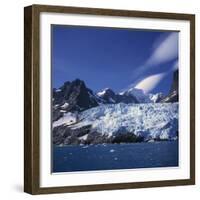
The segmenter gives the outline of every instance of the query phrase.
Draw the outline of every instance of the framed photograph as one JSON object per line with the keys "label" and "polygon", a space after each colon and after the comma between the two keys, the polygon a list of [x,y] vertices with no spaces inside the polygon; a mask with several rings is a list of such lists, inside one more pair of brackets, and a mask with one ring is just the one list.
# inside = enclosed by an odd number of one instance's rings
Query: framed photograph
{"label": "framed photograph", "polygon": [[184,185],[191,185],[195,183],[195,16],[190,14],[151,12],[87,8],[40,5],[33,5],[25,8],[24,13],[24,70],[25,80],[24,84],[25,98],[24,110],[25,114],[24,141],[24,191],[31,194],[91,191],[103,190]]}

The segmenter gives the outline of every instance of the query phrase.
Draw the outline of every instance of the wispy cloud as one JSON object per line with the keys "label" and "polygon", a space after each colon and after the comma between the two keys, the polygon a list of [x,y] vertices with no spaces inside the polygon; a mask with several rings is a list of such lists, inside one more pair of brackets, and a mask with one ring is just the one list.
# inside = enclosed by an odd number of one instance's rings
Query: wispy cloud
{"label": "wispy cloud", "polygon": [[[149,57],[141,66],[137,68],[137,71],[133,71],[133,78],[134,82],[130,87],[141,85],[145,85],[148,81],[149,85],[150,83],[151,80],[153,82],[151,87],[149,86],[149,88],[151,88],[156,86],[160,81],[167,74],[172,70],[174,70],[178,68],[178,59],[177,61],[178,55],[178,33],[173,32],[164,37],[159,38],[153,43],[152,48],[152,53]],[[164,71],[160,74],[156,74],[146,77],[147,73],[145,72],[156,69],[159,65],[164,64],[174,60],[176,60],[175,61],[174,65],[170,68]]]}
{"label": "wispy cloud", "polygon": [[145,65],[148,66],[158,65],[163,63],[168,62],[177,58],[178,56],[178,33],[171,33],[171,34],[158,44],[158,46],[157,46],[152,54],[146,62]]}
{"label": "wispy cloud", "polygon": [[[157,74],[152,75],[145,78],[140,81],[135,85],[134,86],[136,88],[141,89],[146,93],[148,93],[152,91],[163,79],[163,78],[171,72],[176,70],[177,68],[178,70],[178,60],[174,60],[176,61],[173,63],[171,68],[169,68],[169,70],[165,72]],[[131,86],[133,87],[133,85]]]}
{"label": "wispy cloud", "polygon": [[166,74],[167,73],[161,73],[159,74],[154,75],[150,76],[149,76],[138,83],[138,84],[134,87],[138,89],[142,89],[145,93],[148,93],[154,89],[159,82],[163,79]]}

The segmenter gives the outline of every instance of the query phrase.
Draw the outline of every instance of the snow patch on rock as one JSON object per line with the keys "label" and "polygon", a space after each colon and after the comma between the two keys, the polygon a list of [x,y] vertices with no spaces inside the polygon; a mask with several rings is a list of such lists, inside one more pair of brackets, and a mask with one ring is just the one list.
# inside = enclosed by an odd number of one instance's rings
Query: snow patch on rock
{"label": "snow patch on rock", "polygon": [[54,122],[53,123],[53,127],[55,127],[63,125],[69,125],[73,124],[77,122],[77,114],[75,113],[67,112],[69,113],[64,113],[63,117],[62,117],[56,121]]}
{"label": "snow patch on rock", "polygon": [[66,109],[69,105],[69,103],[65,102],[61,107],[62,109]]}

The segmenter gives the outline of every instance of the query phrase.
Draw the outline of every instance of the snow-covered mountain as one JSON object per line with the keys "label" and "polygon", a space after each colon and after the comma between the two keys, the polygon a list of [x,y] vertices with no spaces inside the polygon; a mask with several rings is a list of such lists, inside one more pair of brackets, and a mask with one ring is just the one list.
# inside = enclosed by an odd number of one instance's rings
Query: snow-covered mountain
{"label": "snow-covered mountain", "polygon": [[113,92],[115,91],[113,91],[109,88],[105,88],[105,89],[97,93],[97,97],[98,96],[103,99],[106,101],[104,102],[111,103],[116,103],[117,99],[116,98],[116,94]]}
{"label": "snow-covered mountain", "polygon": [[171,103],[165,104],[161,103],[135,104],[129,104],[120,103],[116,104],[111,104],[103,105],[86,110],[76,115],[65,115],[57,121],[56,120],[53,124],[54,143],[63,145],[68,144],[85,144],[108,143],[115,143],[115,141],[122,142],[131,142],[139,140],[145,141],[160,140],[172,140],[177,139],[178,133],[178,103]]}
{"label": "snow-covered mountain", "polygon": [[108,103],[106,104],[113,103],[111,104],[120,103],[139,103],[137,99],[133,96],[131,95],[121,94],[117,94],[112,90],[109,88],[107,88],[97,93],[97,97],[98,95],[102,100],[103,98],[104,103]]}
{"label": "snow-covered mountain", "polygon": [[163,103],[178,102],[179,90],[178,85],[178,75],[179,73],[177,69],[173,74],[173,79],[171,85],[171,87],[169,92],[165,97],[162,93],[150,94],[146,94],[142,89],[138,89],[133,87],[126,90],[120,93],[122,95],[133,96],[138,102],[139,103],[156,103],[161,102]]}
{"label": "snow-covered mountain", "polygon": [[165,96],[161,93],[151,94],[150,92],[149,94],[143,93],[145,92],[141,89],[138,89],[133,87],[134,88],[131,88],[125,91],[120,93],[121,95],[125,95],[134,97],[136,99],[138,103],[157,103],[161,101],[164,97]]}
{"label": "snow-covered mountain", "polygon": [[145,94],[143,90],[139,89],[132,87],[134,88],[131,88],[125,91],[120,93],[122,95],[132,96],[136,98],[139,104],[140,103],[150,103],[152,102],[148,94]]}

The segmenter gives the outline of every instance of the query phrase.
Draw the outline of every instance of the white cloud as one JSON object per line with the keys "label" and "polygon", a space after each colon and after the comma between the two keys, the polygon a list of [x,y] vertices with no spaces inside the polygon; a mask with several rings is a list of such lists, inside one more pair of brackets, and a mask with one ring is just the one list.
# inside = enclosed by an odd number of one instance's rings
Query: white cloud
{"label": "white cloud", "polygon": [[156,87],[159,82],[163,79],[166,74],[167,73],[159,73],[161,74],[157,74],[149,76],[138,83],[135,87],[135,88],[140,89],[141,89],[146,93],[148,93]]}
{"label": "white cloud", "polygon": [[[148,70],[155,68],[159,65],[170,61],[175,60],[174,65],[167,70],[166,68],[163,74],[167,74],[168,73],[172,70],[176,70],[178,67],[178,59],[177,61],[178,53],[178,33],[176,32],[172,32],[174,33],[170,33],[167,37],[163,38],[158,38],[154,43],[152,47],[152,53],[149,58],[145,61],[143,65],[138,68],[137,71],[133,71],[133,78],[136,79],[135,83],[133,85],[144,87],[147,88],[149,83],[149,87],[156,87],[156,84],[158,84],[159,77],[161,78],[162,76],[158,74],[150,76],[140,81],[141,79],[137,80],[140,77],[145,74],[145,71]],[[153,79],[154,83],[150,84],[150,80]],[[146,82],[148,82],[147,86]],[[139,80],[140,82],[138,83]]]}
{"label": "white cloud", "polygon": [[[145,93],[148,93],[156,87],[164,77],[165,76],[172,71],[176,70],[179,66],[178,59],[178,32],[169,33],[167,37],[163,37],[163,36],[159,38],[153,43],[152,48],[152,53],[146,61],[144,61],[143,65],[133,71],[133,79],[136,79],[134,80],[136,81],[127,88],[134,87],[139,89],[143,89]],[[145,72],[146,70],[150,70],[157,67],[159,65],[168,62],[172,61],[175,60],[171,67],[170,67],[163,72],[164,73],[156,74],[146,77],[141,80],[142,74],[144,78]]]}
{"label": "white cloud", "polygon": [[145,66],[151,66],[161,64],[172,60],[177,58],[178,54],[178,33],[171,33],[170,35],[161,42],[157,46],[152,54],[146,62]]}

